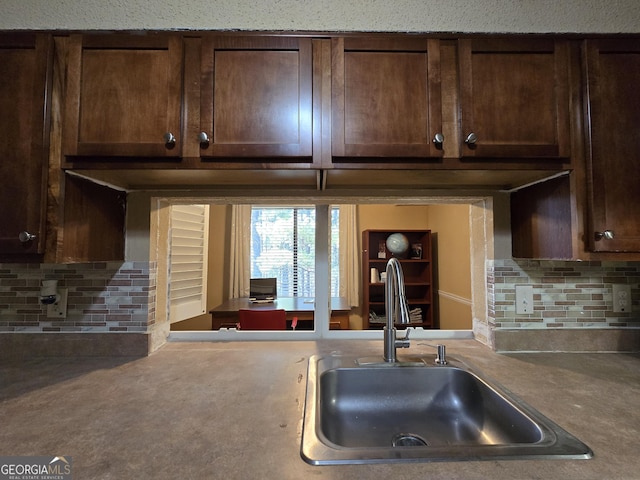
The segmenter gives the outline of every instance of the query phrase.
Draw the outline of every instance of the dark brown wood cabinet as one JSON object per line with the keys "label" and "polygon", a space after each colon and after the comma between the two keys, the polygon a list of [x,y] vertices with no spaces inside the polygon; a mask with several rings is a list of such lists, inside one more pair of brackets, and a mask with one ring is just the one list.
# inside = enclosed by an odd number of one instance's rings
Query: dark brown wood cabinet
{"label": "dark brown wood cabinet", "polygon": [[69,37],[68,70],[64,109],[63,154],[69,157],[81,157],[85,159],[132,158],[137,161],[152,157],[161,158],[180,157],[182,140],[181,136],[182,88],[182,37],[178,34],[149,34],[140,35],[118,34],[110,35],[74,34]]}
{"label": "dark brown wood cabinet", "polygon": [[403,161],[417,162],[442,157],[441,139],[435,137],[442,134],[442,126],[439,40],[414,37],[365,37],[332,38],[332,64],[331,69],[332,91],[332,155],[334,163],[360,161],[382,161],[390,165]]}
{"label": "dark brown wood cabinet", "polygon": [[103,261],[123,261],[125,257],[125,227],[126,193],[77,177],[68,174],[63,177],[64,185],[64,213],[61,231],[61,242],[58,260],[62,263],[69,263]]}
{"label": "dark brown wood cabinet", "polygon": [[0,261],[27,255],[41,255],[46,245],[44,239],[45,233],[47,188],[49,129],[49,116],[52,51],[52,41],[50,35],[28,34],[11,34],[0,36],[0,110],[0,128],[3,138],[0,142],[0,174],[2,181],[0,192]]}
{"label": "dark brown wood cabinet", "polygon": [[[383,328],[386,324],[385,315],[385,283],[381,281],[379,275],[385,271],[386,265],[392,254],[386,247],[386,240],[392,233],[401,233],[406,237],[409,243],[409,248],[405,254],[398,256],[404,275],[406,297],[410,308],[413,312],[411,326],[415,327],[434,328],[432,299],[433,295],[431,230],[365,230],[362,234],[363,304],[363,329]],[[396,327],[405,328],[406,325],[396,325]]]}
{"label": "dark brown wood cabinet", "polygon": [[312,117],[313,113],[312,96],[312,39],[283,36],[255,36],[247,37],[207,36],[202,39],[201,62],[200,132],[193,132],[193,141],[197,137],[201,147],[200,154],[201,159],[245,161],[261,159],[308,163],[312,161]]}
{"label": "dark brown wood cabinet", "polygon": [[[268,169],[286,179],[292,169],[305,169],[304,185],[321,190],[333,181],[339,186],[362,185],[356,177],[373,168],[384,177],[391,170],[433,169],[432,184],[457,189],[458,170],[483,185],[499,185],[486,172],[543,170],[550,175],[571,170],[571,174],[559,180],[526,188],[513,195],[514,256],[587,259],[591,252],[640,252],[640,217],[632,210],[640,201],[640,136],[637,132],[640,121],[640,39],[630,38],[569,39],[557,36],[473,36],[437,39],[426,35],[355,34],[305,36],[261,34],[154,32],[101,34],[76,34],[13,33],[0,35],[0,123],[5,141],[0,143],[2,186],[0,200],[6,207],[0,217],[0,255],[37,256],[61,246],[53,233],[62,229],[54,210],[66,211],[57,169],[74,169],[97,180],[133,189],[150,186],[187,188],[204,169],[253,169],[253,182]],[[120,194],[104,195],[104,204],[113,210],[114,225],[121,236]],[[225,184],[233,175],[216,177],[208,172],[213,185]],[[384,184],[379,176],[372,176],[361,183]],[[390,185],[404,185],[407,176],[398,175]],[[76,192],[76,200],[90,190],[83,187]],[[588,252],[579,244],[583,229]],[[559,230],[563,244],[552,244]],[[72,208],[64,222],[76,217]],[[236,185],[252,184],[243,178]]]}
{"label": "dark brown wood cabinet", "polygon": [[589,213],[588,244],[594,252],[640,252],[640,216],[637,210],[640,203],[640,129],[640,40],[602,40],[587,40],[585,46],[586,110],[587,139],[589,156],[587,176]]}
{"label": "dark brown wood cabinet", "polygon": [[535,184],[519,190],[511,194],[510,208],[511,212],[512,254],[514,258],[552,259],[572,259],[575,255],[572,244],[572,237],[575,233],[572,227],[571,192],[569,174],[543,182]]}
{"label": "dark brown wood cabinet", "polygon": [[[518,159],[522,168],[560,170],[570,163],[569,81],[570,53],[568,41],[537,37],[471,38],[442,40],[422,35],[357,35],[323,38],[289,35],[238,35],[203,32],[185,35],[172,32],[139,34],[73,34],[68,41],[63,147],[67,168],[110,168],[118,161],[118,168],[168,169],[289,169],[293,168],[334,169],[474,169],[473,159],[482,160],[483,167],[498,168],[494,164]],[[545,164],[523,163],[523,159],[547,159]],[[472,133],[474,142],[461,141]]]}
{"label": "dark brown wood cabinet", "polygon": [[569,46],[566,41],[547,38],[512,38],[476,38],[460,39],[458,44],[460,99],[460,149],[462,158],[503,159],[536,158],[567,158],[570,154]]}

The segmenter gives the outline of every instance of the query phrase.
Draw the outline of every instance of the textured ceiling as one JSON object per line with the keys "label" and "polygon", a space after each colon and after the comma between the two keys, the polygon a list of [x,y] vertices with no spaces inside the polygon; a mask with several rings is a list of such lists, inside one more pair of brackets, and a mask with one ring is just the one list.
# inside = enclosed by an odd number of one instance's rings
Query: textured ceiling
{"label": "textured ceiling", "polygon": [[594,33],[640,33],[640,4],[638,0],[357,0],[187,0],[178,2],[167,0],[0,0],[0,30],[45,29],[76,30],[161,30],[166,29],[223,30],[372,31],[429,32],[502,32],[525,33],[569,32]]}

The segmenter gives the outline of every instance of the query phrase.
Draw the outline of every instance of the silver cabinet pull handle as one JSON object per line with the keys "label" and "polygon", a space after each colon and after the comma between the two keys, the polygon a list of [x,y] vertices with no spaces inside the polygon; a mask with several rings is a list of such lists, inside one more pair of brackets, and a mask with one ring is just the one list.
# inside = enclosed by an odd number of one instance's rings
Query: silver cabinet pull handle
{"label": "silver cabinet pull handle", "polygon": [[198,140],[202,147],[203,146],[208,146],[210,143],[210,139],[207,133],[203,131],[198,134]]}
{"label": "silver cabinet pull handle", "polygon": [[37,236],[26,231],[21,231],[23,232],[20,232],[18,237],[20,242],[25,243],[29,242],[35,239],[36,237]]}
{"label": "silver cabinet pull handle", "polygon": [[601,232],[595,232],[594,234],[596,242],[597,241],[602,240],[602,239],[609,240],[613,239],[615,235],[613,231],[608,229]]}
{"label": "silver cabinet pull handle", "polygon": [[432,140],[434,144],[437,144],[442,145],[444,141],[444,137],[442,133],[436,133],[434,136],[433,140]]}
{"label": "silver cabinet pull handle", "polygon": [[176,138],[175,137],[171,132],[168,132],[164,134],[163,138],[167,147],[171,147],[175,146],[176,142]]}
{"label": "silver cabinet pull handle", "polygon": [[477,135],[473,132],[472,132],[470,133],[469,133],[465,140],[465,144],[466,143],[469,145],[475,145],[478,139]]}

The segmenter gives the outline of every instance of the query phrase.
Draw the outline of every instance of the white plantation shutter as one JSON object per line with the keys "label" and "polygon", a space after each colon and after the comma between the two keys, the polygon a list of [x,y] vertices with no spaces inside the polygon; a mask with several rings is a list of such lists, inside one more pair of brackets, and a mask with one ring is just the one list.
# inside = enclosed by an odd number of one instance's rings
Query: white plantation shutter
{"label": "white plantation shutter", "polygon": [[209,205],[172,205],[170,215],[170,262],[169,285],[170,319],[172,323],[197,316],[206,312],[206,289],[208,254]]}

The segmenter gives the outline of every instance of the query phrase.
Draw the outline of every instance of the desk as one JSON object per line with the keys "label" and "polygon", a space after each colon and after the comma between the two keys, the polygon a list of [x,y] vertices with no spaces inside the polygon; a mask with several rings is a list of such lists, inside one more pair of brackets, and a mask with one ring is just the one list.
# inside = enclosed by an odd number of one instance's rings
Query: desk
{"label": "desk", "polygon": [[[298,325],[302,327],[305,323],[313,327],[314,311],[314,298],[296,297],[278,297],[273,303],[259,304],[252,304],[247,297],[230,299],[208,312],[212,315],[212,330],[218,330],[222,328],[235,328],[238,321],[238,310],[243,309],[268,310],[285,309],[287,316],[287,320],[291,321],[294,317],[298,317]],[[342,297],[331,297],[331,304],[330,329],[349,329],[349,313],[351,309],[346,299]]]}

